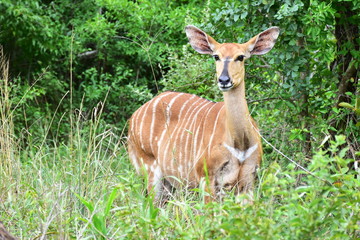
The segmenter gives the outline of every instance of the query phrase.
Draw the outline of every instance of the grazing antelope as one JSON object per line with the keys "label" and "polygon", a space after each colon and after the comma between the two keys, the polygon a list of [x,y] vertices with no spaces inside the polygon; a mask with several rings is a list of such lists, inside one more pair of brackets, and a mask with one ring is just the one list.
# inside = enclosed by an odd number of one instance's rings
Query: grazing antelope
{"label": "grazing antelope", "polygon": [[[279,27],[272,27],[257,35],[244,44],[230,43],[220,44],[203,31],[193,26],[187,26],[185,30],[191,46],[199,53],[212,55],[216,62],[217,82],[219,89],[223,92],[224,102],[212,102],[194,95],[176,92],[164,92],[146,103],[133,114],[129,121],[128,148],[129,156],[138,173],[145,167],[148,177],[148,191],[154,190],[156,199],[160,199],[163,193],[169,186],[176,187],[180,184],[175,179],[185,180],[191,188],[197,186],[203,178],[207,176],[208,190],[213,197],[221,195],[223,189],[228,190],[234,189],[236,193],[243,192],[251,193],[255,177],[256,170],[260,164],[262,156],[261,140],[256,128],[255,122],[250,115],[245,96],[245,74],[244,61],[254,55],[263,55],[272,49],[279,34]],[[206,200],[210,200],[209,196]]]}

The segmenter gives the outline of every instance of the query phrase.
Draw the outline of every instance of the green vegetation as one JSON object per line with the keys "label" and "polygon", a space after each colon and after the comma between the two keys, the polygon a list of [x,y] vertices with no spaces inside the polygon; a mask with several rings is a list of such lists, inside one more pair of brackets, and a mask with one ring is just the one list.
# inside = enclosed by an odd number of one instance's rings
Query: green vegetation
{"label": "green vegetation", "polygon": [[[0,68],[0,219],[14,235],[22,239],[360,239],[360,175],[358,166],[360,159],[359,69],[360,59],[360,2],[341,0],[326,1],[318,0],[201,1],[119,0],[60,0],[53,1],[34,0],[1,0],[0,31],[1,57]],[[247,96],[252,115],[257,121],[265,140],[263,165],[258,174],[254,204],[240,204],[246,196],[235,196],[231,193],[220,202],[203,203],[204,188],[179,190],[166,206],[159,208],[153,204],[152,197],[145,194],[146,179],[136,174],[128,159],[126,151],[126,121],[139,106],[160,92],[170,90],[189,92],[214,100],[221,100],[221,95],[214,83],[214,59],[195,53],[187,43],[184,28],[188,24],[194,24],[212,35],[220,42],[245,42],[253,35],[271,26],[280,26],[281,32],[278,42],[268,55],[247,60]],[[309,170],[311,174],[298,167],[278,152],[284,154]]]}

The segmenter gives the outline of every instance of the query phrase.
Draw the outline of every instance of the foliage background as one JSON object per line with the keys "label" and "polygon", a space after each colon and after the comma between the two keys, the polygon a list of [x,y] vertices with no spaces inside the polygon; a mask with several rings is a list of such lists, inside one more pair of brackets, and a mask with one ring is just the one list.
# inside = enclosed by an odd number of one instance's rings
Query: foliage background
{"label": "foliage background", "polygon": [[[354,166],[359,163],[360,131],[359,63],[360,59],[359,44],[360,2],[343,0],[324,1],[318,0],[197,1],[119,0],[26,0],[22,1],[2,0],[0,4],[0,43],[2,47],[1,110],[0,142],[1,152],[0,217],[18,237],[26,239],[38,237],[44,238],[160,238],[183,239],[234,238],[285,239],[354,239],[359,236],[359,177]],[[231,196],[222,203],[203,204],[200,196],[189,193],[177,196],[164,210],[151,205],[151,196],[145,197],[143,178],[134,175],[134,171],[128,162],[124,146],[127,120],[138,107],[162,91],[171,90],[190,92],[217,101],[223,98],[215,86],[213,59],[195,53],[187,43],[183,28],[188,24],[196,25],[221,42],[243,42],[271,26],[280,26],[281,34],[275,47],[267,56],[255,57],[247,62],[247,96],[252,115],[259,123],[262,135],[282,152],[311,170],[318,178],[303,172],[278,153],[268,144],[264,144],[264,164],[259,176],[256,203],[252,206],[240,206],[238,197]]]}

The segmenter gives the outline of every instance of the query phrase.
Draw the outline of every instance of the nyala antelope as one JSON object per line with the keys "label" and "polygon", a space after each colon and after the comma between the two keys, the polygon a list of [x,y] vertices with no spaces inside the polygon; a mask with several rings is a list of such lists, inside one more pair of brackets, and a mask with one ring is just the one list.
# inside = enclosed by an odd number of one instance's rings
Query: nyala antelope
{"label": "nyala antelope", "polygon": [[[244,192],[251,194],[257,169],[261,163],[262,153],[261,140],[255,122],[250,115],[245,95],[245,60],[254,55],[262,55],[270,51],[274,45],[279,34],[279,27],[272,27],[252,38],[247,42],[242,44],[234,43],[219,43],[199,28],[190,25],[185,28],[186,34],[192,47],[199,53],[212,55],[216,64],[217,85],[223,93],[224,102],[213,102],[191,94],[175,92],[164,92],[141,106],[132,116],[129,121],[128,148],[129,156],[138,173],[141,173],[141,169],[146,170],[148,179],[148,192],[155,191],[155,199],[160,200],[165,190],[179,186],[178,178],[184,181],[191,187],[197,186],[206,177],[207,190],[213,198],[222,194],[224,190],[232,190],[236,193]],[[208,197],[204,200],[209,201],[212,197]]]}

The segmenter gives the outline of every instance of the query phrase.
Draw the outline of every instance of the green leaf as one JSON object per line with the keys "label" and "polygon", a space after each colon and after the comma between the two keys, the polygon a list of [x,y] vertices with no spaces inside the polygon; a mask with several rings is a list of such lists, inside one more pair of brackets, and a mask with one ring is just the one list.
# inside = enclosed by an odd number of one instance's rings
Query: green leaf
{"label": "green leaf", "polygon": [[95,214],[92,219],[92,221],[94,225],[94,226],[98,231],[104,235],[108,234],[107,233],[106,224],[104,215],[100,214]]}
{"label": "green leaf", "polygon": [[241,13],[241,19],[245,19],[248,14],[248,13],[249,12],[245,11]]}
{"label": "green leaf", "polygon": [[339,103],[340,108],[341,107],[344,107],[349,109],[354,110],[354,106],[351,105],[351,104],[344,102],[343,102]]}
{"label": "green leaf", "polygon": [[346,143],[346,136],[344,135],[336,135],[335,137],[335,141],[338,146],[342,144]]}
{"label": "green leaf", "polygon": [[355,106],[356,110],[359,110],[360,108],[360,97],[357,97],[356,100]]}
{"label": "green leaf", "polygon": [[350,148],[343,148],[338,154],[338,155],[340,158],[344,158],[346,154],[349,149]]}
{"label": "green leaf", "polygon": [[91,213],[94,211],[94,206],[92,205],[93,204],[87,201],[82,197],[79,195],[75,193],[73,194],[80,200],[82,204],[86,206]]}
{"label": "green leaf", "polygon": [[237,22],[240,16],[236,14],[235,16],[234,14],[234,21]]}
{"label": "green leaf", "polygon": [[111,207],[113,203],[113,202],[117,196],[117,194],[118,188],[114,188],[107,200],[106,203],[104,214],[106,217],[109,214]]}

